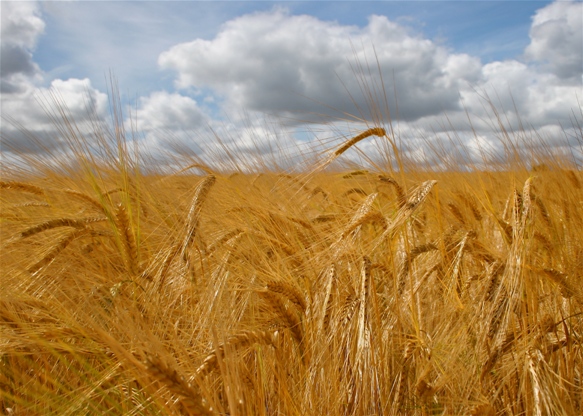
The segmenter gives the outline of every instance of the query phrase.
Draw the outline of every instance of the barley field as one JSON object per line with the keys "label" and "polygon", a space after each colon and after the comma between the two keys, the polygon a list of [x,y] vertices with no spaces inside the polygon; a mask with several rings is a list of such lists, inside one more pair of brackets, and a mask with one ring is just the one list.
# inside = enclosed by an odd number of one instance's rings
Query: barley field
{"label": "barley field", "polygon": [[[122,134],[97,157],[79,139],[70,146],[76,162],[63,166],[29,158],[27,167],[6,164],[0,185],[1,227],[0,340],[0,410],[7,415],[575,415],[583,414],[583,176],[574,160],[548,153],[520,157],[508,147],[505,164],[487,162],[474,169],[432,169],[405,162],[388,132],[380,124],[340,142],[303,171],[225,171],[203,163],[180,167],[171,175],[143,171]],[[395,165],[348,169],[337,163],[344,153],[373,136],[387,141]]]}

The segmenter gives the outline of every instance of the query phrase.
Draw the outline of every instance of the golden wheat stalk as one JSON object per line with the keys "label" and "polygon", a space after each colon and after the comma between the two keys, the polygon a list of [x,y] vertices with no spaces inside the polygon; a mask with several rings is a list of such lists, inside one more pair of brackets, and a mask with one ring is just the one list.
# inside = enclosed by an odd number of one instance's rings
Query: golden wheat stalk
{"label": "golden wheat stalk", "polygon": [[573,170],[566,170],[566,175],[569,181],[571,182],[572,186],[578,190],[580,190],[582,187],[581,183],[577,176]]}
{"label": "golden wheat stalk", "polygon": [[322,194],[323,198],[326,200],[330,199],[329,198],[329,195],[319,186],[317,186],[311,191],[308,197],[308,199],[310,199],[314,197],[318,194]]}
{"label": "golden wheat stalk", "polygon": [[454,282],[456,291],[458,295],[458,297],[462,297],[462,292],[464,287],[462,283],[462,276],[460,272],[461,264],[468,240],[472,234],[471,232],[466,232],[459,244],[459,247],[455,255],[451,269],[450,280]]}
{"label": "golden wheat stalk", "polygon": [[312,219],[312,222],[317,223],[323,223],[332,221],[338,218],[339,214],[329,213],[327,214],[321,214],[317,216]]}
{"label": "golden wheat stalk", "polygon": [[466,227],[467,226],[465,218],[462,213],[461,211],[455,203],[448,203],[447,205],[449,209],[453,215],[459,222],[462,226]]}
{"label": "golden wheat stalk", "polygon": [[367,213],[363,216],[359,218],[356,222],[351,222],[348,227],[344,229],[341,238],[345,238],[352,232],[366,223],[375,224],[379,226],[385,231],[388,225],[386,219],[381,212],[377,211],[373,211]]}
{"label": "golden wheat stalk", "polygon": [[248,234],[256,237],[264,241],[269,244],[270,248],[276,248],[282,251],[288,257],[292,258],[296,256],[296,251],[290,246],[279,239],[273,238],[261,232],[256,232],[248,231]]}
{"label": "golden wheat stalk", "polygon": [[351,321],[353,317],[355,310],[359,303],[358,297],[353,293],[349,293],[346,297],[339,311],[338,316],[337,322],[339,323],[342,328],[346,327]]}
{"label": "golden wheat stalk", "polygon": [[367,192],[360,188],[352,188],[346,191],[342,194],[342,198],[345,198],[353,194],[358,194],[363,196],[367,196]]}
{"label": "golden wheat stalk", "polygon": [[193,163],[181,169],[176,172],[169,175],[157,181],[158,182],[163,182],[171,178],[187,171],[187,170],[194,169],[199,169],[203,171],[208,175],[214,175],[215,173],[214,171],[207,166],[203,164],[199,163]]}
{"label": "golden wheat stalk", "polygon": [[495,408],[489,403],[483,403],[472,407],[472,408],[469,413],[470,416],[496,416],[497,413]]}
{"label": "golden wheat stalk", "polygon": [[483,383],[487,376],[488,376],[498,360],[511,350],[517,339],[513,332],[509,332],[501,342],[497,345],[493,349],[488,356],[487,360],[483,364],[481,370],[480,377],[480,381]]}
{"label": "golden wheat stalk", "polygon": [[330,248],[332,253],[332,260],[334,261],[340,257],[350,242],[348,238],[349,234],[356,230],[362,223],[371,209],[372,205],[377,197],[379,193],[372,193],[361,203],[358,209],[352,217],[347,226],[343,228],[335,242],[331,244]]}

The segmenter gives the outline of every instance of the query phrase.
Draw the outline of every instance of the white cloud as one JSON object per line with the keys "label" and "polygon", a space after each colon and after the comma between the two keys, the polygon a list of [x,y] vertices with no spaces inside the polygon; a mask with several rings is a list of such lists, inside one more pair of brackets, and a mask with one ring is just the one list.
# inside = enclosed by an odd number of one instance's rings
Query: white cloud
{"label": "white cloud", "polygon": [[208,122],[207,118],[198,106],[196,101],[188,97],[175,93],[171,94],[165,91],[152,92],[148,97],[142,97],[140,100],[141,105],[136,114],[137,128],[142,131],[159,130],[170,130],[178,128],[182,130],[194,130],[205,126]]}
{"label": "white cloud", "polygon": [[583,2],[557,1],[537,11],[534,17],[530,32],[531,44],[526,48],[525,55],[529,60],[544,62],[551,72],[562,79],[571,80],[580,85],[583,74]]}
{"label": "white cloud", "polygon": [[0,93],[5,94],[22,92],[29,88],[29,81],[40,79],[40,69],[32,58],[32,52],[36,44],[37,38],[43,33],[45,26],[39,15],[38,5],[34,2],[2,2],[0,20],[1,39],[0,56]]}
{"label": "white cloud", "polygon": [[[400,117],[407,120],[458,108],[458,87],[465,82],[474,82],[479,76],[479,60],[465,55],[453,55],[431,41],[409,33],[406,28],[390,21],[384,16],[370,16],[367,27],[344,26],[305,15],[291,16],[283,8],[272,11],[245,15],[225,23],[215,38],[211,40],[198,39],[177,45],[160,55],[159,62],[162,68],[176,70],[178,74],[177,84],[179,88],[199,88],[210,87],[223,96],[230,107],[282,114],[293,114],[300,119],[305,119],[310,112],[329,112],[322,104],[336,108],[332,115],[339,116],[344,112],[355,112],[357,106],[366,112],[368,92],[361,90],[362,82],[372,88],[380,87],[380,79],[376,71],[376,60],[378,60],[387,89],[397,88]],[[468,64],[462,71],[456,60]],[[352,103],[344,86],[356,102]],[[364,72],[358,67],[364,63]]]}
{"label": "white cloud", "polygon": [[[95,124],[104,122],[108,113],[108,99],[107,95],[93,88],[89,79],[77,79],[61,80],[52,80],[50,88],[29,89],[21,94],[7,94],[2,96],[2,109],[5,119],[2,125],[2,139],[14,150],[24,152],[39,152],[63,146],[67,138],[72,138],[73,134],[83,134],[86,140],[93,140],[95,131]],[[75,132],[69,130],[62,117],[62,113],[66,115],[67,119],[75,122]]]}
{"label": "white cloud", "polygon": [[2,2],[1,8],[2,12],[1,17],[1,26],[0,31],[2,38],[2,43],[7,43],[25,48],[33,48],[39,35],[44,31],[45,26],[44,21],[39,17],[38,3],[29,1],[25,2],[7,1],[9,2]]}
{"label": "white cloud", "polygon": [[[581,68],[581,36],[575,36],[580,29],[580,4],[554,3],[539,10],[534,18],[531,32],[532,42],[526,54],[532,60],[552,62],[551,66],[539,66],[516,60],[496,61],[483,65],[477,57],[455,53],[382,16],[371,16],[366,27],[346,26],[304,15],[295,16],[282,9],[245,15],[224,24],[216,36],[209,40],[199,39],[177,45],[160,55],[160,67],[177,71],[176,87],[196,90],[210,88],[223,97],[225,109],[244,109],[288,117],[300,124],[304,121],[329,123],[350,113],[367,120],[387,119],[384,104],[383,85],[386,92],[392,119],[399,121],[403,130],[429,137],[441,132],[452,137],[458,133],[464,141],[473,139],[472,127],[482,137],[499,129],[499,121],[503,121],[509,130],[536,129],[550,126],[569,125],[573,109],[578,107],[577,94],[581,95],[581,82],[567,76],[576,74],[575,67]],[[561,26],[559,39],[565,40],[560,48],[549,51],[553,38],[549,34]],[[411,133],[404,142],[411,144],[415,134]],[[472,120],[468,121],[466,109]]]}

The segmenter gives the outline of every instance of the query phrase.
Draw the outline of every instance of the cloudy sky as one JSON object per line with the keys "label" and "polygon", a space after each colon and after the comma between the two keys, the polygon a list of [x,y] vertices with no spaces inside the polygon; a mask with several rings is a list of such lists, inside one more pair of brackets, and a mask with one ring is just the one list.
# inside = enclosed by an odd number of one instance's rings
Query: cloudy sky
{"label": "cloudy sky", "polygon": [[[191,151],[210,160],[225,144],[249,155],[268,154],[295,144],[315,143],[326,148],[378,122],[388,128],[390,123],[402,150],[413,158],[427,157],[427,145],[437,147],[441,140],[454,138],[476,157],[481,149],[501,148],[496,115],[519,137],[536,138],[563,152],[582,147],[573,128],[574,121],[581,123],[583,92],[583,4],[579,1],[380,1],[243,2],[137,1],[17,2],[1,1],[1,58],[2,152],[46,152],[63,148],[63,134],[54,123],[55,97],[65,106],[89,142],[96,124],[86,124],[90,110],[95,119],[111,124],[110,99],[112,73],[119,91],[126,126],[136,140],[152,155]],[[376,140],[360,144],[362,153],[375,152]]]}

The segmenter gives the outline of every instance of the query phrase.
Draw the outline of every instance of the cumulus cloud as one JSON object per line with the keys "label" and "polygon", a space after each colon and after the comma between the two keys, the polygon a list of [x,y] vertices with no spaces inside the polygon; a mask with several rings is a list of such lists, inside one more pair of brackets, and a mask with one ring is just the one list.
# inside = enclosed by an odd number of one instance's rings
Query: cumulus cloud
{"label": "cumulus cloud", "polygon": [[39,87],[43,80],[43,72],[33,58],[33,54],[38,38],[43,34],[45,27],[38,4],[34,2],[11,2],[1,2],[1,24],[0,99],[3,120],[1,127],[3,150],[22,152],[43,152],[62,147],[67,135],[67,128],[63,128],[62,114],[66,114],[67,118],[77,124],[75,132],[91,137],[96,122],[103,122],[107,114],[108,96],[94,88],[89,79],[54,79],[47,88]]}
{"label": "cumulus cloud", "polygon": [[[108,112],[108,99],[107,95],[93,88],[89,79],[73,79],[65,80],[57,79],[52,81],[49,88],[31,89],[22,94],[2,95],[2,110],[6,118],[2,126],[2,138],[12,151],[27,152],[40,152],[61,147],[66,140],[66,135],[79,134],[84,135],[86,140],[92,140],[94,136],[96,123],[104,122]],[[63,122],[62,114],[66,115],[67,119],[75,122],[74,134]]]}
{"label": "cumulus cloud", "polygon": [[[399,117],[407,121],[459,107],[458,89],[463,83],[474,82],[481,76],[479,59],[464,55],[451,54],[433,42],[411,33],[404,27],[382,16],[371,16],[367,26],[362,28],[324,21],[306,15],[292,16],[283,8],[270,11],[245,15],[225,23],[216,37],[211,40],[198,39],[177,45],[162,54],[158,60],[162,68],[174,70],[178,72],[177,87],[195,89],[210,87],[225,98],[227,105],[236,108],[283,114],[294,114],[301,120],[311,113],[327,113],[338,116],[344,112],[355,113],[357,106],[369,117],[373,116],[367,109],[368,92],[362,86],[379,87],[381,75],[389,91],[394,88],[398,91]],[[377,60],[382,73],[369,72],[366,65],[376,69]],[[337,111],[330,113],[324,106],[332,107]],[[348,94],[356,101],[352,103]]]}
{"label": "cumulus cloud", "polygon": [[583,3],[559,1],[538,10],[534,17],[530,32],[531,42],[526,49],[525,54],[527,59],[544,63],[551,72],[561,79],[573,81],[580,84],[583,76]]}
{"label": "cumulus cloud", "polygon": [[40,69],[31,56],[38,37],[43,33],[45,25],[39,14],[38,5],[32,2],[1,2],[1,12],[0,77],[0,92],[4,94],[21,92],[28,88],[30,80],[36,78],[40,75]]}
{"label": "cumulus cloud", "polygon": [[[288,117],[300,124],[305,121],[329,123],[350,113],[365,120],[387,120],[388,112],[377,113],[384,104],[383,86],[387,94],[391,119],[411,124],[413,130],[428,136],[440,131],[468,132],[477,129],[483,134],[497,128],[496,114],[487,100],[497,106],[497,114],[513,129],[569,124],[573,109],[578,107],[577,96],[581,90],[581,3],[552,3],[539,10],[534,17],[530,34],[532,41],[525,53],[528,61],[512,60],[492,62],[484,65],[477,57],[456,53],[383,16],[371,16],[365,27],[348,26],[303,15],[291,15],[284,9],[245,15],[227,22],[212,40],[199,39],[177,45],[160,55],[159,63],[162,68],[177,72],[177,88],[200,90],[209,88],[222,97],[226,109],[240,108]],[[465,111],[475,118],[470,125]],[[449,117],[444,124],[444,114]]]}
{"label": "cumulus cloud", "polygon": [[191,98],[175,93],[169,93],[165,91],[152,92],[148,97],[142,97],[140,100],[140,107],[136,113],[137,127],[140,131],[163,130],[172,130],[178,128],[182,130],[195,130],[205,126],[208,122],[207,118],[198,105],[196,101]]}

